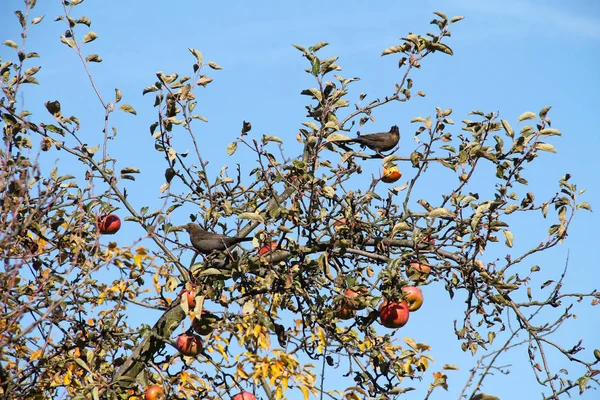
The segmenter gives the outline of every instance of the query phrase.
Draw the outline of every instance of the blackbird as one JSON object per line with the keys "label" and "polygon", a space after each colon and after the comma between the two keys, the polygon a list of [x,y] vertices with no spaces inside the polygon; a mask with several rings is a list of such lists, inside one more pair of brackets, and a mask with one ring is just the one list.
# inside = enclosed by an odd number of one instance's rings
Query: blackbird
{"label": "blackbird", "polygon": [[385,132],[363,135],[356,138],[343,141],[340,143],[359,143],[363,148],[365,146],[381,155],[381,151],[387,151],[393,149],[398,144],[400,137],[399,128],[395,125],[391,127],[390,132]]}
{"label": "blackbird", "polygon": [[198,225],[194,223],[188,223],[182,227],[189,233],[192,246],[201,254],[209,254],[215,251],[222,251],[229,247],[244,241],[251,241],[252,237],[231,237],[206,231]]}

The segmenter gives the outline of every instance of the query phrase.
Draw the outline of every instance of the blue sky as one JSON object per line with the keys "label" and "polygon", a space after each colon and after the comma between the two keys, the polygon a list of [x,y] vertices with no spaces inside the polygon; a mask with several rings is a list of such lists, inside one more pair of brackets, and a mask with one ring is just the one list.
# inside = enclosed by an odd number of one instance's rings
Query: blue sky
{"label": "blue sky", "polygon": [[[324,40],[331,44],[320,52],[321,56],[340,56],[341,76],[362,78],[353,88],[354,99],[363,91],[371,98],[386,96],[401,77],[394,56],[380,57],[382,50],[397,43],[409,31],[420,33],[434,30],[429,24],[433,10],[466,17],[455,25],[447,42],[455,52],[453,58],[439,53],[425,60],[413,77],[416,90],[424,90],[428,96],[379,110],[372,130],[387,130],[391,124],[400,125],[403,147],[411,147],[414,128],[409,121],[415,116],[434,115],[436,106],[454,109],[453,118],[458,124],[472,110],[497,111],[514,125],[523,111],[537,111],[550,104],[553,126],[563,131],[563,136],[552,141],[559,153],[542,155],[526,175],[539,199],[556,193],[556,181],[568,171],[580,188],[587,188],[584,199],[597,209],[600,203],[600,187],[598,183],[600,135],[595,121],[599,105],[600,3],[595,1],[498,1],[476,0],[404,2],[394,1],[366,2],[291,2],[107,1],[84,1],[75,15],[88,15],[99,38],[89,45],[89,52],[100,53],[104,63],[92,66],[94,77],[105,98],[113,98],[115,86],[123,91],[123,101],[136,108],[138,115],[116,114],[112,121],[120,131],[111,152],[121,167],[135,165],[143,172],[136,182],[129,184],[132,201],[138,206],[162,207],[157,195],[164,169],[160,154],[154,151],[148,127],[154,121],[153,96],[142,97],[142,89],[156,81],[155,72],[190,74],[193,57],[186,48],[193,47],[224,68],[210,73],[216,80],[199,94],[198,113],[207,117],[210,122],[197,128],[214,172],[237,161],[250,170],[253,158],[228,159],[224,147],[236,138],[243,120],[250,121],[256,134],[273,134],[285,140],[291,155],[295,147],[295,133],[305,118],[306,97],[298,93],[314,84],[304,70],[308,65],[291,43],[308,46]],[[58,41],[65,28],[52,19],[61,13],[59,1],[39,1],[33,16],[45,15],[45,20],[31,31],[27,48],[40,54],[43,67],[37,76],[42,85],[28,88],[24,101],[27,108],[45,117],[44,101],[59,99],[66,113],[80,116],[90,143],[100,140],[104,114],[74,53]],[[410,336],[432,345],[437,367],[447,364],[460,364],[461,372],[450,373],[450,396],[439,393],[431,398],[456,398],[473,361],[463,353],[453,335],[452,320],[462,318],[463,303],[426,287],[426,305],[396,337]],[[565,284],[566,290],[588,292],[599,286],[600,274],[594,250],[600,245],[596,228],[600,223],[597,213],[580,212],[572,225],[569,238],[563,245],[536,260],[557,278],[570,251],[569,276]],[[503,358],[503,364],[513,364],[511,375],[491,379],[485,391],[503,398],[539,398],[539,389],[526,362],[526,351],[523,347]],[[585,301],[577,307],[578,318],[567,323],[557,334],[556,341],[575,344],[578,337],[584,337],[585,358],[600,344],[597,328],[598,310]],[[5,0],[0,5],[0,38],[18,40],[18,26],[11,12],[23,6],[21,1]],[[515,241],[544,237],[545,227],[516,222]],[[125,245],[143,233],[127,226],[116,238]],[[364,168],[367,177],[378,172],[379,163]],[[553,366],[560,369],[563,358],[552,358]],[[599,395],[591,391],[581,398],[591,400]],[[67,158],[59,160],[59,166],[69,165]],[[12,50],[2,46],[0,57]],[[185,223],[186,213],[177,216]],[[440,184],[433,176],[431,186]],[[530,384],[521,383],[524,375]]]}

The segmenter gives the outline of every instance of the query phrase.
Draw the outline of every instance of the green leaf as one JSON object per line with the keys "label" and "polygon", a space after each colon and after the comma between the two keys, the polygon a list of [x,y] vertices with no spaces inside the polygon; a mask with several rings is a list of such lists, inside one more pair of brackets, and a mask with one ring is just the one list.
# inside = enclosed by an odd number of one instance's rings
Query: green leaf
{"label": "green leaf", "polygon": [[301,124],[309,128],[315,132],[319,130],[318,126],[312,122],[304,122]]}
{"label": "green leaf", "polygon": [[512,248],[513,246],[513,242],[514,236],[511,231],[507,230],[503,230],[503,233],[505,237],[505,242],[507,246]]}
{"label": "green leaf", "polygon": [[210,276],[215,275],[228,276],[228,272],[223,270],[221,270],[214,268],[207,268],[198,274],[198,276]]}
{"label": "green leaf", "polygon": [[125,112],[130,113],[135,115],[137,114],[135,110],[131,105],[127,104],[122,104],[119,109]]}
{"label": "green leaf", "polygon": [[333,142],[349,140],[351,138],[343,134],[335,133],[328,136],[326,141],[329,142]]}
{"label": "green leaf", "polygon": [[502,119],[501,122],[502,125],[507,135],[512,138],[513,136],[514,138],[514,131],[507,120]]}
{"label": "green leaf", "polygon": [[217,64],[211,61],[208,64],[210,68],[214,69],[215,70],[222,70],[222,67],[221,67]]}
{"label": "green leaf", "polygon": [[526,112],[522,114],[521,114],[518,119],[518,122],[523,122],[521,121],[527,120],[536,119],[536,115],[532,112]]}
{"label": "green leaf", "polygon": [[135,167],[125,167],[127,168],[123,168],[120,172],[122,174],[139,173],[140,173],[140,170]]}
{"label": "green leaf", "polygon": [[203,60],[203,56],[201,52],[193,48],[188,48],[189,51],[196,57],[198,64],[202,64]]}
{"label": "green leaf", "polygon": [[444,13],[437,11],[432,13],[434,13],[434,14],[439,16],[441,18],[445,20],[447,20],[448,19],[446,15]]}
{"label": "green leaf", "polygon": [[444,53],[449,55],[453,55],[453,50],[452,52],[451,48],[444,44],[440,43],[433,43],[433,42],[429,44],[428,45],[427,47],[434,50],[443,52]]}
{"label": "green leaf", "polygon": [[455,365],[451,365],[445,364],[443,367],[444,370],[457,370],[461,369],[459,367]]}
{"label": "green leaf", "polygon": [[551,128],[545,128],[547,129],[543,129],[538,133],[543,136],[558,136],[562,135],[561,131],[557,129]]}
{"label": "green leaf", "polygon": [[86,59],[87,62],[97,62],[99,63],[103,61],[101,57],[97,54],[91,54],[87,56]]}
{"label": "green leaf", "polygon": [[49,101],[44,104],[49,112],[56,117],[60,115],[61,113],[61,107],[59,101]]}
{"label": "green leaf", "polygon": [[118,103],[122,98],[122,93],[120,89],[116,88],[115,91],[115,103]]}
{"label": "green leaf", "polygon": [[238,219],[245,219],[249,220],[258,221],[262,223],[264,223],[264,218],[260,214],[251,212],[245,212],[247,213],[242,213],[237,216]]}
{"label": "green leaf", "polygon": [[34,67],[28,68],[25,73],[25,75],[30,76],[35,75],[41,68],[40,66],[36,66]]}
{"label": "green leaf", "polygon": [[81,16],[76,22],[76,23],[81,24],[83,24],[89,27],[91,26],[91,21],[88,17],[84,16]]}
{"label": "green leaf", "polygon": [[591,205],[587,202],[581,202],[575,207],[578,209],[584,209],[590,211],[592,211],[592,209]]}
{"label": "green leaf", "polygon": [[556,151],[553,145],[548,143],[545,143],[539,142],[535,144],[534,148],[538,150],[556,153]]}
{"label": "green leaf", "polygon": [[318,51],[322,48],[328,45],[328,43],[323,41],[316,44],[310,48],[313,52],[317,52]]}
{"label": "green leaf", "polygon": [[324,186],[322,189],[322,193],[324,197],[329,198],[329,199],[334,198],[335,194],[335,190],[330,186]]}
{"label": "green leaf", "polygon": [[445,208],[438,208],[431,210],[428,215],[429,218],[436,218],[446,216],[453,217],[454,215],[451,211]]}
{"label": "green leaf", "polygon": [[398,53],[403,51],[403,47],[401,46],[392,46],[387,48],[382,52],[381,56],[383,56],[391,54]]}
{"label": "green leaf", "polygon": [[84,43],[88,43],[93,41],[98,38],[98,36],[95,32],[89,31],[91,32],[86,33],[84,37],[83,36],[83,41]]}
{"label": "green leaf", "polygon": [[292,44],[295,48],[299,50],[299,51],[306,52],[306,49],[303,47],[299,45],[293,44]]}
{"label": "green leaf", "polygon": [[382,160],[382,164],[384,167],[387,166],[395,161],[398,161],[402,159],[401,157],[395,154],[390,154],[392,155],[387,156]]}
{"label": "green leaf", "polygon": [[63,35],[60,36],[60,41],[71,48],[75,47],[75,42],[70,38],[68,39]]}
{"label": "green leaf", "polygon": [[544,120],[545,119],[548,112],[551,108],[553,106],[545,106],[547,107],[543,107],[539,114],[540,119]]}
{"label": "green leaf", "polygon": [[76,358],[74,358],[75,363],[81,367],[82,368],[91,373],[93,372],[91,370],[84,360],[78,357]]}
{"label": "green leaf", "polygon": [[276,142],[282,144],[283,142],[279,137],[270,135],[263,135],[262,140],[263,145],[269,142]]}
{"label": "green leaf", "polygon": [[16,50],[18,49],[18,46],[14,41],[10,40],[6,40],[3,44]]}
{"label": "green leaf", "polygon": [[312,66],[311,71],[314,76],[318,76],[321,70],[320,67],[320,60],[316,57],[314,57],[311,62]]}
{"label": "green leaf", "polygon": [[226,149],[228,155],[230,156],[234,154],[236,152],[237,148],[237,142],[233,142],[229,144]]}

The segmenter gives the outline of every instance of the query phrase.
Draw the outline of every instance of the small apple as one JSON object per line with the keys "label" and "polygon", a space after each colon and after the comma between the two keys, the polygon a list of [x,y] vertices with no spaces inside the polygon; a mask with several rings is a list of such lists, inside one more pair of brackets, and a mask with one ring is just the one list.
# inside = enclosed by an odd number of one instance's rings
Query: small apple
{"label": "small apple", "polygon": [[368,293],[367,287],[361,286],[356,288],[356,290],[349,288],[344,291],[344,296],[346,297],[345,302],[349,307],[355,310],[361,310],[365,309],[367,305],[364,300],[364,296]]}
{"label": "small apple", "polygon": [[423,262],[418,260],[413,260],[415,261],[411,261],[406,270],[407,276],[411,279],[417,282],[421,282],[426,280],[429,275],[431,271],[431,267]]}
{"label": "small apple", "polygon": [[380,318],[380,323],[384,326],[390,328],[399,328],[405,325],[408,321],[410,312],[407,303],[403,301],[401,302],[389,302],[385,299],[379,308]]}
{"label": "small apple", "polygon": [[99,232],[102,234],[114,234],[119,231],[121,225],[121,221],[119,217],[115,214],[110,214],[97,217],[97,221]]}
{"label": "small apple", "polygon": [[274,241],[269,244],[266,244],[260,248],[258,252],[259,256],[265,255],[266,254],[277,249],[279,247],[278,246],[277,242]]}
{"label": "small apple", "polygon": [[339,218],[341,219],[336,219],[334,223],[333,224],[334,231],[338,232],[339,231],[345,227],[347,226],[347,219],[345,218]]}
{"label": "small apple", "polygon": [[183,296],[185,295],[187,299],[188,308],[192,310],[194,309],[195,305],[195,290],[193,289],[187,290],[189,289],[183,289],[181,293],[180,294],[180,298],[181,296],[183,301]]}
{"label": "small apple", "polygon": [[146,390],[144,398],[146,400],[165,400],[165,397],[164,392],[162,387],[158,385],[153,385]]}
{"label": "small apple", "polygon": [[432,246],[435,245],[435,241],[434,237],[430,234],[423,239],[423,242],[424,244]]}
{"label": "small apple", "polygon": [[257,399],[254,394],[245,391],[233,396],[233,400],[257,400]]}
{"label": "small apple", "polygon": [[392,165],[384,167],[384,169],[380,180],[386,183],[393,183],[397,181],[402,177],[402,173],[399,170],[397,166],[392,164]]}
{"label": "small apple", "polygon": [[351,308],[346,302],[341,302],[335,312],[335,316],[342,320],[346,320],[350,319],[354,317],[356,313],[355,309]]}
{"label": "small apple", "polygon": [[423,293],[420,288],[413,286],[406,286],[402,288],[405,301],[408,303],[409,311],[413,312],[418,310],[422,306],[424,299]]}
{"label": "small apple", "polygon": [[184,333],[178,337],[175,348],[176,347],[179,352],[185,356],[189,356],[194,357],[198,355],[203,348],[202,341],[200,337],[195,335],[191,335]]}
{"label": "small apple", "polygon": [[192,322],[192,326],[195,331],[199,334],[204,336],[210,334],[214,329],[213,324],[221,319],[216,315],[208,311],[202,310],[200,318],[195,318]]}

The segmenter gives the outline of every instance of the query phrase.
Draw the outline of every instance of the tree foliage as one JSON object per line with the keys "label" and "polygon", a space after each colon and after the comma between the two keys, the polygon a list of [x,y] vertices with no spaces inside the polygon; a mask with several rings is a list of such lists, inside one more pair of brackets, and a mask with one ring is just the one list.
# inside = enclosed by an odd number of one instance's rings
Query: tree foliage
{"label": "tree foliage", "polygon": [[[480,398],[483,382],[496,367],[497,356],[516,346],[524,350],[546,399],[557,398],[598,385],[594,365],[600,356],[582,352],[581,342],[564,348],[551,337],[572,315],[573,304],[584,299],[597,303],[598,293],[564,293],[561,284],[566,272],[544,283],[537,277],[543,266],[531,265],[530,258],[563,242],[577,209],[591,209],[568,174],[558,182],[555,195],[539,200],[526,188],[539,155],[555,151],[551,140],[562,132],[552,126],[547,107],[536,113],[525,112],[513,122],[500,118],[499,113],[475,111],[458,125],[451,118],[453,110],[437,108],[432,116],[412,117],[415,141],[384,157],[343,142],[358,127],[374,130],[375,115],[387,107],[425,94],[415,89],[411,73],[438,54],[453,55],[448,43],[451,25],[463,18],[434,13],[435,34],[410,34],[381,53],[388,61],[397,62],[401,75],[392,92],[380,99],[352,91],[357,78],[342,77],[338,58],[324,56],[325,41],[306,48],[295,44],[315,85],[301,92],[307,99],[307,119],[292,136],[286,127],[279,136],[254,134],[250,122],[242,121],[239,135],[225,151],[256,163],[235,164],[234,157],[217,174],[207,163],[216,161],[195,135],[208,119],[197,113],[198,99],[222,68],[195,49],[189,75],[158,72],[142,93],[152,99],[157,117],[149,129],[156,150],[164,157],[165,179],[156,189],[164,206],[156,210],[130,202],[127,192],[142,169],[110,156],[118,142],[114,112],[137,113],[123,98],[128,96],[116,88],[113,98],[98,90],[89,66],[103,61],[92,49],[100,36],[90,29],[91,19],[77,14],[80,0],[64,1],[64,14],[56,19],[66,30],[59,40],[74,51],[89,76],[91,92],[104,109],[104,131],[94,137],[57,99],[47,98],[45,116],[30,114],[19,102],[28,85],[38,83],[38,54],[26,48],[26,38],[42,19],[31,17],[36,2],[29,0],[16,14],[23,31],[21,43],[4,41],[14,52],[0,61],[1,88],[0,111],[3,122],[0,241],[3,258],[0,322],[0,392],[4,398],[142,398],[144,390],[154,384],[162,386],[168,398],[226,398],[245,389],[267,399],[320,396],[349,399],[403,397],[416,379],[430,384],[422,399],[447,386],[449,366],[433,367],[435,348],[380,325],[379,304],[404,301],[405,286],[428,286],[467,298],[463,314],[456,316],[455,333],[464,351],[480,357],[460,396]],[[254,237],[253,245],[203,257],[195,255],[181,226],[191,220],[214,232]],[[121,247],[100,233],[98,216],[114,213],[145,231],[144,242]],[[548,234],[528,250],[516,245],[511,229],[518,217],[548,225]],[[397,187],[361,174],[364,163],[381,163],[382,168],[397,166],[408,180]],[[182,332],[197,336],[194,326],[202,332],[202,350],[196,356],[184,356],[173,347]],[[61,152],[80,167],[72,171],[37,163],[38,152]],[[351,377],[347,386],[326,391],[322,379],[335,366]],[[160,313],[154,324],[136,326],[127,318],[142,307]],[[545,357],[558,351],[580,375],[552,368]],[[440,176],[436,195],[425,194],[424,183],[431,176]]]}

